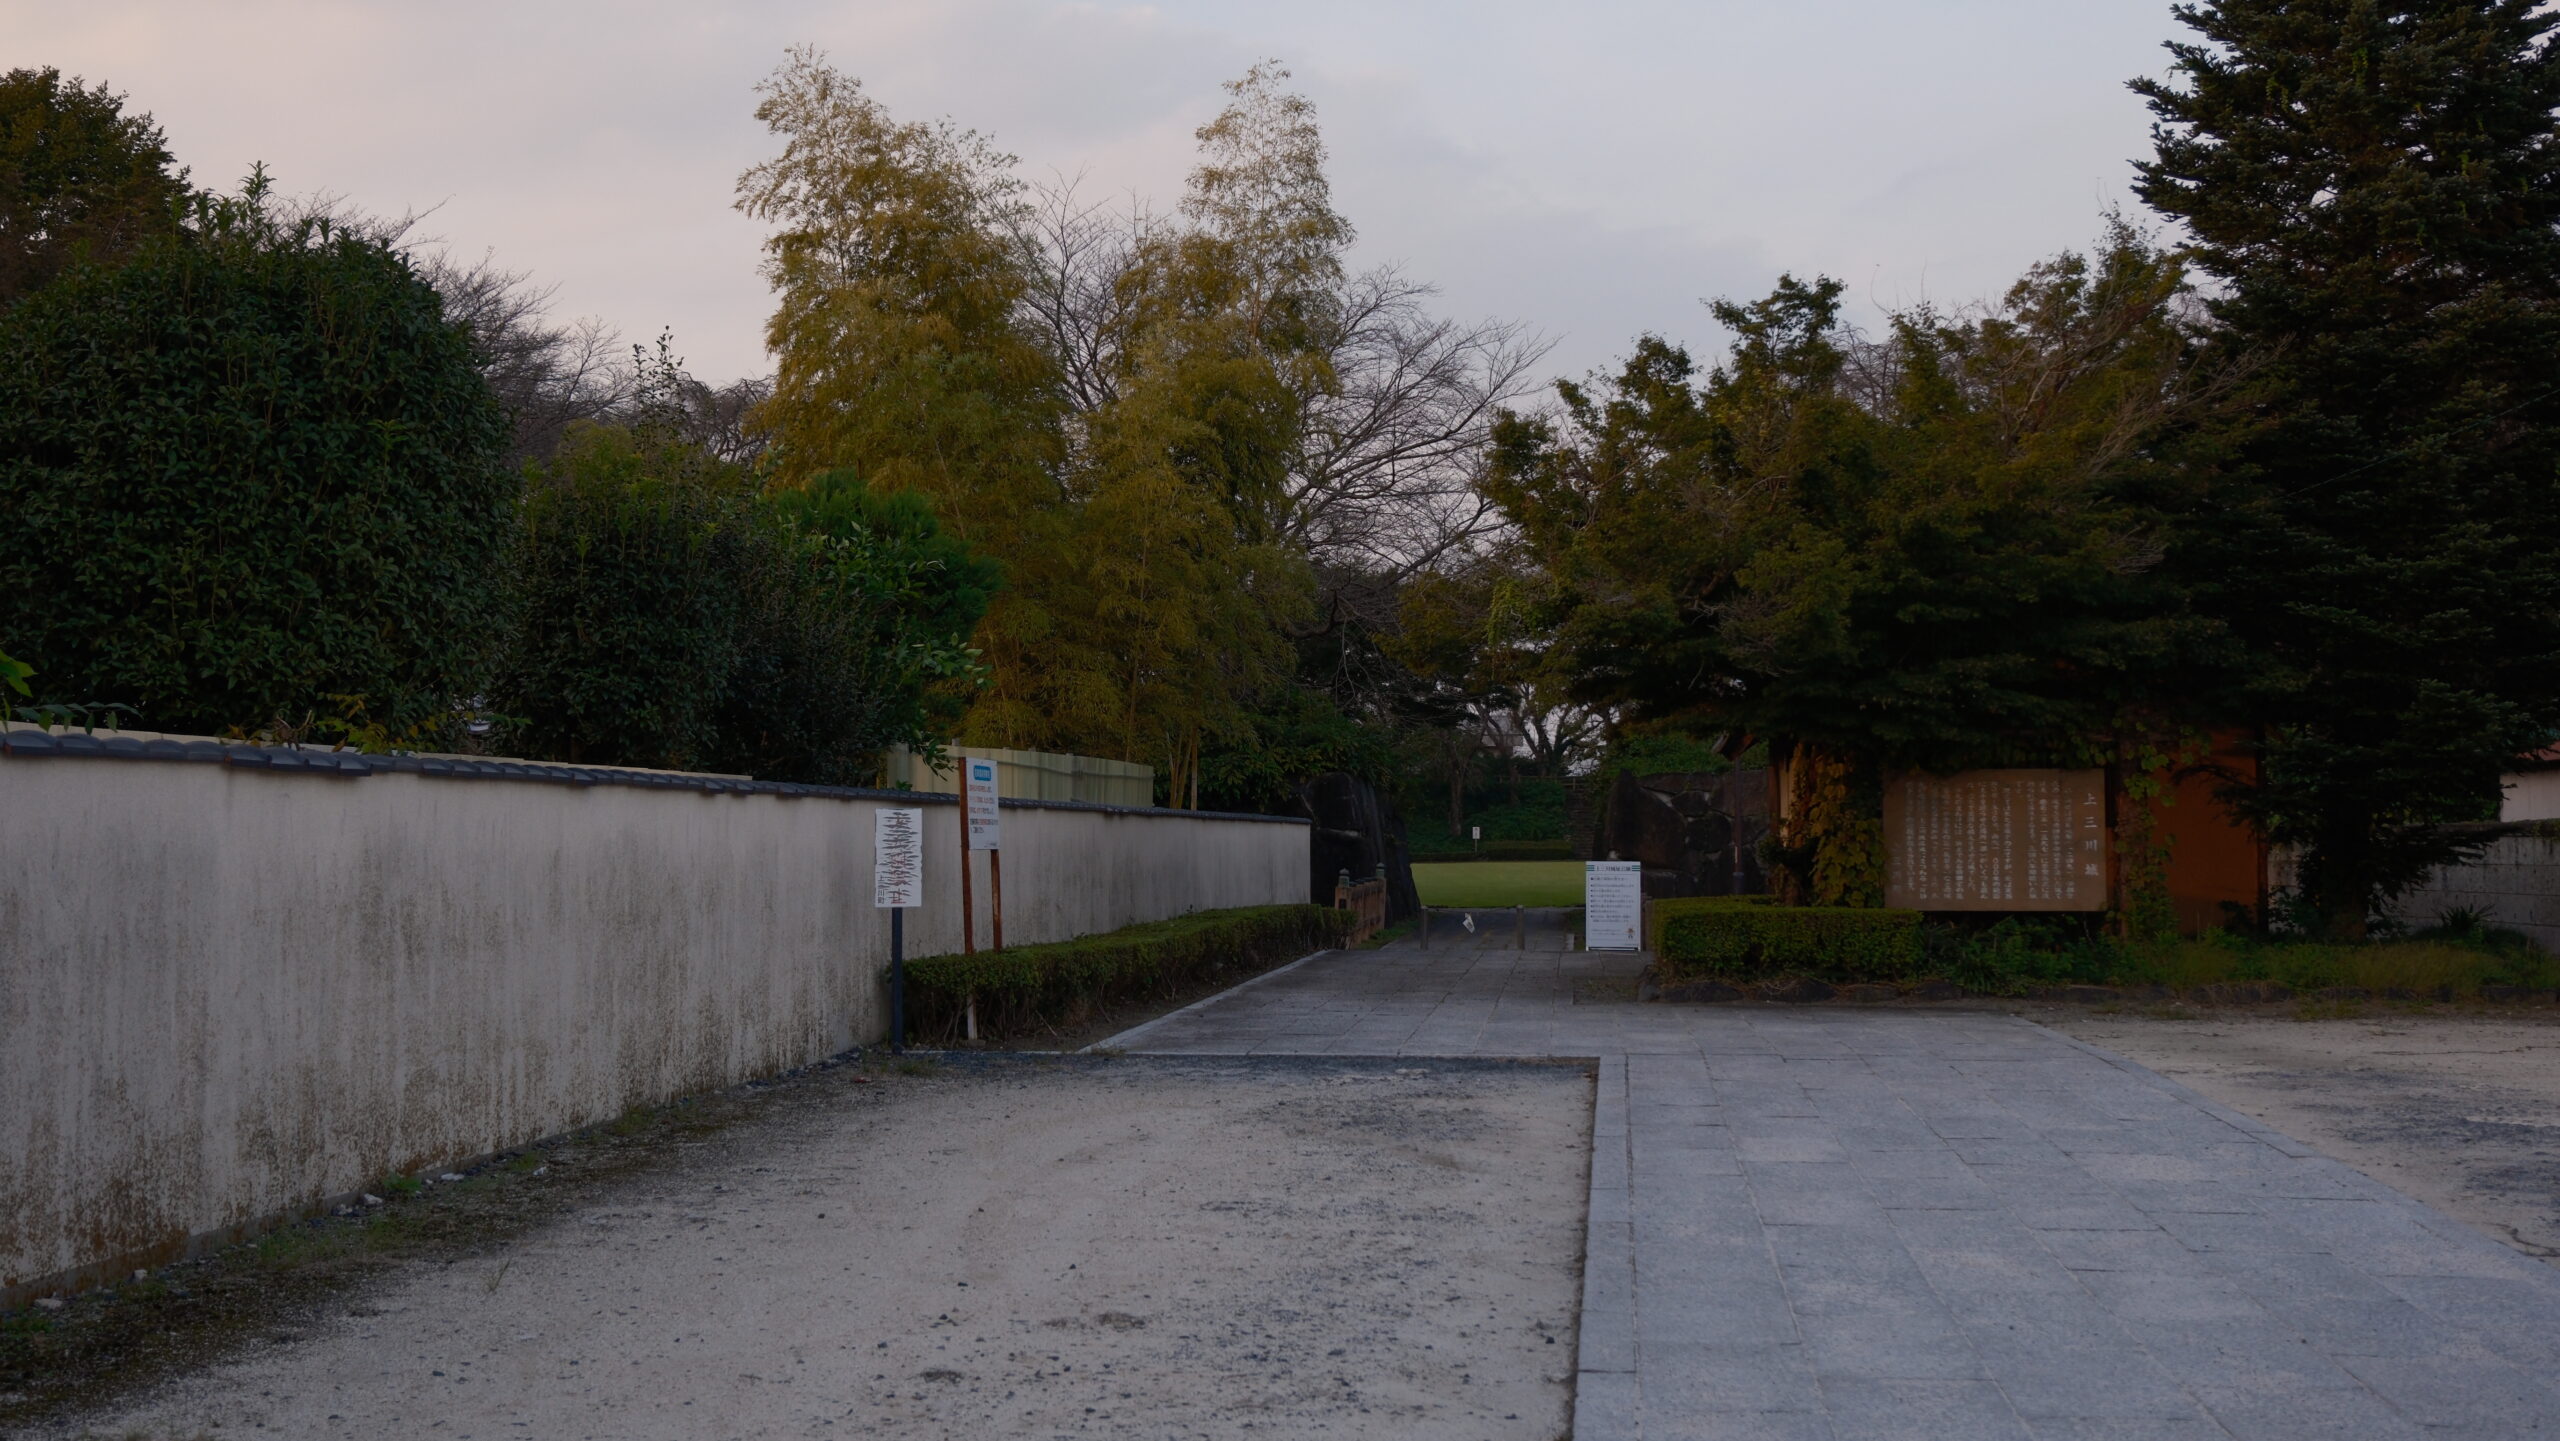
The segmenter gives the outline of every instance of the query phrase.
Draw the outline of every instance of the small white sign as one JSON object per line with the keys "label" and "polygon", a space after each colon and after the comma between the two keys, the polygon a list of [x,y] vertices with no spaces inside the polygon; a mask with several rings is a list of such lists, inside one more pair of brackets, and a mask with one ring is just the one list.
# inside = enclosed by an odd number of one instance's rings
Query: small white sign
{"label": "small white sign", "polygon": [[963,758],[968,849],[975,851],[992,851],[1000,849],[1000,813],[997,763],[991,759]]}
{"label": "small white sign", "polygon": [[1594,861],[1586,863],[1585,950],[1641,950],[1642,892],[1642,863],[1623,861]]}
{"label": "small white sign", "polygon": [[1482,838],[1481,825],[1471,827],[1472,835],[1472,839],[1480,842]]}
{"label": "small white sign", "polygon": [[875,812],[875,908],[913,908],[922,905],[923,876],[923,813],[921,809],[885,808]]}

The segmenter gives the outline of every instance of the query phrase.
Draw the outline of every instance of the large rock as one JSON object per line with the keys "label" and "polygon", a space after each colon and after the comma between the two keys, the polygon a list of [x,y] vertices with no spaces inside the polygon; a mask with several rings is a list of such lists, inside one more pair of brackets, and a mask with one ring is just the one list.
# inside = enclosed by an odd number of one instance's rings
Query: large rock
{"label": "large rock", "polygon": [[1316,904],[1332,905],[1339,876],[1346,870],[1354,881],[1373,878],[1384,864],[1388,882],[1388,920],[1393,921],[1413,915],[1419,908],[1403,824],[1368,783],[1347,773],[1336,772],[1313,778],[1299,786],[1301,811],[1313,824],[1311,843],[1311,898]]}
{"label": "large rock", "polygon": [[1765,769],[1720,773],[1669,773],[1644,776],[1620,775],[1606,793],[1593,837],[1592,858],[1641,861],[1646,895],[1661,897],[1760,894],[1768,888],[1759,848],[1768,831],[1769,778]]}

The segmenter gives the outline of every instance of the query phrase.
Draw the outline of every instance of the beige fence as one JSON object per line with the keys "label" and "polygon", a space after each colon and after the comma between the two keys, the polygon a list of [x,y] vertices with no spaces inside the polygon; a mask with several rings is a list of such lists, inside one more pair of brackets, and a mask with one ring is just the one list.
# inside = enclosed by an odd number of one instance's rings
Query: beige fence
{"label": "beige fence", "polygon": [[[801,1065],[882,1035],[888,921],[872,904],[872,814],[883,805],[923,804],[928,904],[906,917],[912,955],[959,949],[957,809],[947,800],[585,768],[263,750],[204,742],[55,739],[9,731],[0,782],[10,864],[0,870],[0,1306],[78,1278],[142,1266],[409,1171],[502,1150],[671,1097]],[[1299,822],[1019,801],[1005,810],[1007,939],[1050,941],[1203,909],[1306,900],[1309,830]]]}
{"label": "beige fence", "polygon": [[983,747],[955,748],[944,768],[933,768],[904,747],[892,748],[887,769],[890,786],[925,792],[955,793],[959,788],[958,761],[963,756],[995,760],[998,765],[998,792],[1001,797],[1148,808],[1154,806],[1153,769],[1145,765],[1078,755]]}

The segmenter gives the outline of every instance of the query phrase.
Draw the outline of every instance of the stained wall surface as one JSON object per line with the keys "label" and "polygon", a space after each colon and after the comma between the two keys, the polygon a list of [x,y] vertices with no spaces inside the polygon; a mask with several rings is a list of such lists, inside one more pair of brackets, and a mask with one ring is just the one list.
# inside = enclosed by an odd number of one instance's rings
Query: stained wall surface
{"label": "stained wall surface", "polygon": [[[0,758],[0,808],[9,842],[0,875],[0,1306],[81,1275],[105,1274],[359,1190],[387,1175],[491,1153],[671,1097],[807,1063],[884,1035],[888,914],[871,906],[872,814],[888,797],[751,794],[377,773],[354,779],[137,760]],[[1006,803],[1004,929],[1014,944],[1065,938],[1197,910],[1306,900],[1309,831],[1303,823]],[[927,906],[906,913],[910,956],[959,949],[957,808],[925,803]],[[982,855],[976,888],[983,945],[988,896]]]}
{"label": "stained wall surface", "polygon": [[2393,910],[2414,925],[2430,925],[2452,908],[2480,911],[2494,924],[2520,931],[2546,949],[2560,952],[2560,842],[2528,836],[2512,836],[2492,842],[2476,860],[2439,869],[2423,884],[2401,895]]}

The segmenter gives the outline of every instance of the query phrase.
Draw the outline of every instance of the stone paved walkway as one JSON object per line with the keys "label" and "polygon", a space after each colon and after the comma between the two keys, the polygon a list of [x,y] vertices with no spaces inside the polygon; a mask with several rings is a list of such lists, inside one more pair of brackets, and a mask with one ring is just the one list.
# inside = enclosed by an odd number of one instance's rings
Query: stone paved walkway
{"label": "stone paved walkway", "polygon": [[1480,913],[1473,937],[1439,923],[1435,945],[1323,954],[1105,1043],[1159,1053],[1582,1056],[1600,1060],[1575,1438],[1694,1438],[2482,1438],[2560,1435],[2560,1274],[2139,1066],[2017,1019],[1983,1011],[1637,1005],[1634,959],[1564,952],[1554,916],[1541,917],[1517,950],[1508,913]]}

